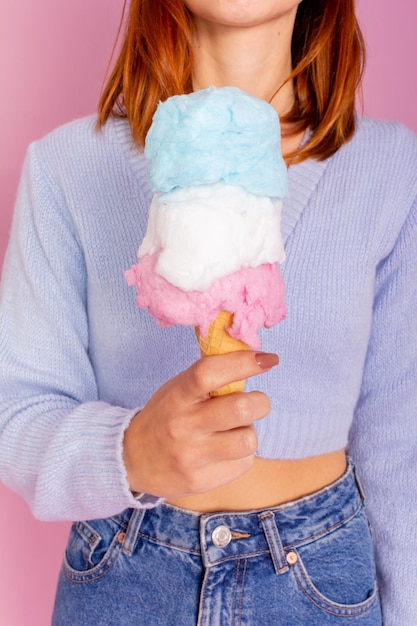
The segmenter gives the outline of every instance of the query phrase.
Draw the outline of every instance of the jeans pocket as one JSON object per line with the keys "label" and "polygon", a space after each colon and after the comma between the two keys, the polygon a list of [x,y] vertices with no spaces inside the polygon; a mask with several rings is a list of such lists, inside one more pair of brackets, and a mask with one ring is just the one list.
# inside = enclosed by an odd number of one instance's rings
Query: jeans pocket
{"label": "jeans pocket", "polygon": [[63,569],[66,576],[75,582],[86,582],[94,580],[106,574],[109,569],[113,566],[122,548],[121,544],[124,536],[123,527],[113,518],[103,519],[73,523],[70,532],[64,557]]}
{"label": "jeans pocket", "polygon": [[370,610],[377,600],[376,575],[372,542],[363,505],[355,515],[328,532],[308,543],[297,547],[294,551],[297,556],[291,567],[298,586],[314,605],[333,615],[360,616]]}

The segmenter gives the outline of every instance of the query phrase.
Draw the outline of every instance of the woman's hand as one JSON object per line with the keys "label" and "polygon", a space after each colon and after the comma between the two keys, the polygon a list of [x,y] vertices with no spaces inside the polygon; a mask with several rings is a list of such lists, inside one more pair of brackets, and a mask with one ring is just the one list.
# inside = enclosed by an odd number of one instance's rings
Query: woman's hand
{"label": "woman's hand", "polygon": [[124,459],[131,491],[150,493],[164,498],[176,498],[208,491],[234,480],[251,468],[258,443],[253,422],[266,416],[270,410],[269,398],[261,392],[238,393],[212,398],[209,392],[226,384],[265,372],[278,363],[277,355],[244,351],[222,355],[206,357],[200,360],[161,387],[138,414],[133,419],[125,433],[124,444]]}

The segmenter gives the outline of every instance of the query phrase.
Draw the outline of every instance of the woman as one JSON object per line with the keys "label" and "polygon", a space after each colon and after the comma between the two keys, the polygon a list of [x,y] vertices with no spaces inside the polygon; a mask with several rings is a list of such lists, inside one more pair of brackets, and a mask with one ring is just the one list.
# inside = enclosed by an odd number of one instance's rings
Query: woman
{"label": "woman", "polygon": [[[74,520],[58,587],[53,624],[333,624],[413,624],[417,608],[412,589],[416,559],[409,549],[416,526],[414,476],[416,419],[415,277],[416,250],[417,142],[403,127],[355,118],[354,100],[362,69],[363,47],[351,1],[269,0],[246,2],[132,0],[122,54],[103,94],[98,120],[85,119],[63,127],[30,148],[25,165],[2,285],[0,329],[2,352],[0,375],[0,467],[3,480],[28,500],[37,518]],[[122,277],[144,233],[151,194],[141,147],[159,99],[209,86],[235,85],[273,104],[281,118],[291,192],[282,216],[287,258],[283,271],[287,287],[288,319],[262,335],[263,353],[246,352],[199,360],[192,328],[157,329],[147,313],[138,311]],[[211,399],[210,390],[246,377],[248,393]],[[373,545],[367,518],[373,526]]]}

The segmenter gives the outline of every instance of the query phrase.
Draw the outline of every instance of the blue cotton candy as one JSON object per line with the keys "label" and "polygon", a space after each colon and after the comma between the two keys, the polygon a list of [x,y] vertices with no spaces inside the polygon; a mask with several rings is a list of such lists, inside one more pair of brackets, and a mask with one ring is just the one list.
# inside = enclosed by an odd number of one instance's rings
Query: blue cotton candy
{"label": "blue cotton candy", "polygon": [[282,199],[287,195],[287,170],[281,153],[280,140],[280,127],[278,115],[271,105],[234,87],[210,88],[185,95],[174,96],[159,104],[146,139],[145,152],[149,167],[150,182],[154,191],[169,192],[176,188],[221,182],[242,186],[250,193]]}

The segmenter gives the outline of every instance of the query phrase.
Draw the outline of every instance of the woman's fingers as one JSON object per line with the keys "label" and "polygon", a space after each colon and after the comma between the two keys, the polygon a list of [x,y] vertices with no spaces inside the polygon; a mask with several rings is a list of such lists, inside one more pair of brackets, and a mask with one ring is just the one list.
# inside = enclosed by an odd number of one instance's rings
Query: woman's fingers
{"label": "woman's fingers", "polygon": [[180,391],[184,398],[189,398],[192,402],[207,398],[212,391],[220,388],[232,382],[243,380],[267,371],[279,363],[277,354],[263,353],[258,353],[250,351],[239,351],[227,354],[205,357],[196,362],[177,377]]}
{"label": "woman's fingers", "polygon": [[199,427],[203,432],[212,433],[226,431],[244,426],[248,426],[269,414],[270,410],[270,401],[267,395],[261,392],[253,391],[254,392],[236,393],[212,398],[202,404],[197,415],[199,423]]}

